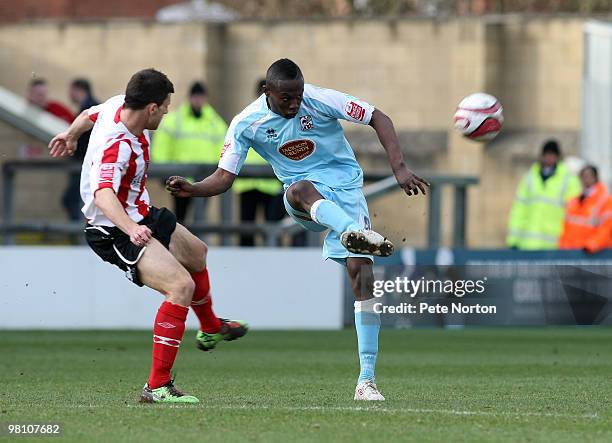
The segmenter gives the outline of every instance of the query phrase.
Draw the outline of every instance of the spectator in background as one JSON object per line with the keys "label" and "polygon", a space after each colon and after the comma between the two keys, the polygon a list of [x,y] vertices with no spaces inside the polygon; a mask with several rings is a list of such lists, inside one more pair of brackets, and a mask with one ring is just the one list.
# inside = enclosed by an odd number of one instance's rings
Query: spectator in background
{"label": "spectator in background", "polygon": [[561,160],[561,152],[558,142],[554,140],[548,140],[543,146],[540,161],[534,164],[522,179],[516,193],[516,197],[511,210],[507,240],[507,245],[512,248],[522,250],[544,250],[557,249],[559,245],[559,239],[562,230],[566,203],[580,193],[580,183]]}
{"label": "spectator in background", "polygon": [[[90,83],[87,79],[81,78],[77,78],[72,81],[69,90],[69,96],[72,103],[77,106],[79,114],[85,110],[100,103],[93,95]],[[82,162],[86,153],[91,131],[88,131],[80,137],[77,143],[77,148],[74,155],[80,162]]]}
{"label": "spectator in background", "polygon": [[[74,119],[74,115],[65,105],[48,99],[48,88],[47,81],[42,78],[35,78],[30,82],[28,92],[28,99],[29,103],[46,111],[63,120],[70,125]],[[62,204],[70,220],[79,220],[82,218],[81,211],[81,203],[79,187],[79,173],[70,174],[69,178],[68,185],[62,197]]]}
{"label": "spectator in background", "polygon": [[[194,82],[190,89],[188,102],[166,116],[156,132],[152,144],[152,160],[157,163],[200,163],[217,165],[227,129],[227,125],[208,102],[206,86],[201,82]],[[179,222],[184,222],[191,199],[174,197],[174,211]]]}
{"label": "spectator in background", "polygon": [[[67,213],[70,220],[77,221],[82,219],[81,209],[83,205],[80,194],[80,172],[70,173],[69,181],[62,198],[62,203]],[[69,88],[69,96],[72,103],[77,106],[79,114],[85,110],[100,103],[93,97],[91,86],[88,80],[82,78],[78,78],[73,80]],[[80,163],[81,165],[85,156],[91,133],[91,130],[86,132],[78,139],[75,154],[70,160]]]}
{"label": "spectator in background", "polygon": [[580,171],[580,178],[582,186],[582,194],[568,202],[564,227],[559,246],[563,249],[583,249],[589,253],[595,253],[603,249],[612,247],[612,199],[604,184],[599,181],[597,167],[588,165]]}
{"label": "spectator in background", "polygon": [[48,90],[47,81],[42,78],[35,78],[30,82],[28,90],[28,99],[29,103],[47,112],[48,112],[70,124],[74,119],[73,113],[64,105],[55,101],[49,100],[48,95]]}
{"label": "spectator in background", "polygon": [[[242,222],[255,222],[258,207],[262,210],[266,221],[279,221],[285,216],[284,206],[282,199],[282,184],[275,178],[236,178],[233,188],[234,192],[240,196],[240,218]],[[266,160],[261,157],[255,150],[249,149],[244,165],[263,165],[267,164]],[[240,246],[255,246],[255,236],[251,234],[242,234],[240,241]],[[266,83],[265,79],[260,79],[256,85],[256,97],[263,95],[263,87]]]}

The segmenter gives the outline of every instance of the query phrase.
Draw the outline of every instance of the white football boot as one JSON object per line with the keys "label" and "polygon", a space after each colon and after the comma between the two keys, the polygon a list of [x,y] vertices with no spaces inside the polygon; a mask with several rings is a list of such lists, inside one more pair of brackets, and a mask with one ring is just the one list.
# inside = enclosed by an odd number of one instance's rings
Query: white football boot
{"label": "white football boot", "polygon": [[341,234],[341,243],[348,251],[354,253],[379,256],[384,257],[391,255],[393,253],[394,247],[392,243],[380,234],[372,230],[367,230],[352,231],[346,231]]}
{"label": "white football boot", "polygon": [[379,392],[375,383],[371,380],[367,380],[360,383],[356,386],[354,400],[375,401],[384,401],[385,397]]}

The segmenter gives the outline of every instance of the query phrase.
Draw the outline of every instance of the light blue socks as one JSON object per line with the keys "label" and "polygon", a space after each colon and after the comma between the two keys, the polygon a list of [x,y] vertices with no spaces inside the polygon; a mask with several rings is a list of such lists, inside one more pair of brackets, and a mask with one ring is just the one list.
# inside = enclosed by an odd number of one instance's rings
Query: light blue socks
{"label": "light blue socks", "polygon": [[[380,315],[374,312],[374,306],[378,299],[373,298],[365,301],[356,301],[354,305],[355,309],[355,325],[357,333],[360,365],[360,372],[358,383],[368,380],[374,381],[374,374],[378,349],[378,338],[380,327]],[[359,230],[363,228],[352,219],[336,204],[328,200],[322,199],[315,202],[311,207],[310,214],[313,221],[334,231],[340,233],[350,230]]]}
{"label": "light blue socks", "polygon": [[321,225],[325,226],[334,231],[341,233],[348,230],[360,230],[361,226],[347,215],[340,207],[330,200],[320,199],[313,203],[311,207],[310,213],[312,220]]}
{"label": "light blue socks", "polygon": [[374,381],[375,370],[378,348],[378,338],[380,327],[380,314],[374,312],[374,304],[380,301],[376,298],[363,301],[355,301],[354,305],[355,311],[355,325],[357,333],[360,365],[360,374],[358,379],[358,383],[368,380]]}

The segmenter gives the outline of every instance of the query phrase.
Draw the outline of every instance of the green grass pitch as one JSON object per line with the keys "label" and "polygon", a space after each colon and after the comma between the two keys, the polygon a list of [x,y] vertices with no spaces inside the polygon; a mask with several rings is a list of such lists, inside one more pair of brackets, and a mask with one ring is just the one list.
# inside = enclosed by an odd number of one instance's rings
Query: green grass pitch
{"label": "green grass pitch", "polygon": [[[175,407],[137,404],[137,398],[147,378],[150,360],[151,334],[146,332],[97,331],[45,332],[0,332],[0,423],[60,422],[63,435],[54,441],[95,442],[99,441],[264,442],[312,441],[383,442],[409,441],[424,442],[463,441],[467,442],[612,441],[612,329],[550,329],[382,330],[377,382],[388,401],[376,404],[352,401],[358,366],[354,331],[324,332],[320,331],[252,332],[241,341],[221,343],[216,351],[205,354],[194,347],[194,331],[187,331],[176,366],[178,387],[201,398],[201,405]],[[21,438],[17,441],[42,441],[38,438]]]}

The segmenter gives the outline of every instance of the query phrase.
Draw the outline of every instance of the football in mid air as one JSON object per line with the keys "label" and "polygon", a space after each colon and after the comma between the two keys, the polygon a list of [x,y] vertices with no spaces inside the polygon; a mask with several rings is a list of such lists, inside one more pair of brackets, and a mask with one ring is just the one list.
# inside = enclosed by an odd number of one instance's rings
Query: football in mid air
{"label": "football in mid air", "polygon": [[464,98],[459,104],[454,116],[454,127],[463,135],[471,140],[480,141],[489,141],[495,138],[502,128],[503,122],[503,109],[501,104],[498,99],[491,95],[484,93],[474,93]]}

